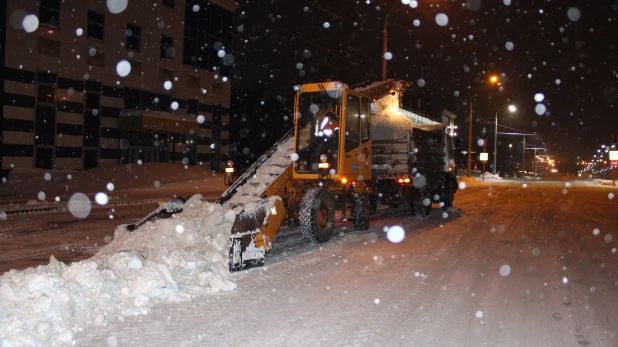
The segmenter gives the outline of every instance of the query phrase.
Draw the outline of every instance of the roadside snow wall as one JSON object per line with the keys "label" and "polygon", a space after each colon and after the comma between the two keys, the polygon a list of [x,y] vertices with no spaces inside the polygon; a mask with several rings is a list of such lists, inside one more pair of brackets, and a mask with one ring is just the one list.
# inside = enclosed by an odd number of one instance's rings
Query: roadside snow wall
{"label": "roadside snow wall", "polygon": [[234,290],[237,284],[228,281],[228,241],[235,213],[217,204],[205,202],[200,195],[195,195],[186,202],[183,212],[170,218],[146,223],[134,232],[126,232],[123,226],[118,227],[113,241],[104,247],[90,259],[66,265],[52,257],[49,265],[30,268],[23,271],[11,270],[0,277],[0,345],[4,347],[67,345],[75,343],[74,335],[92,325],[104,325],[108,322],[126,316],[146,314],[158,303],[187,301],[192,298],[214,292]]}

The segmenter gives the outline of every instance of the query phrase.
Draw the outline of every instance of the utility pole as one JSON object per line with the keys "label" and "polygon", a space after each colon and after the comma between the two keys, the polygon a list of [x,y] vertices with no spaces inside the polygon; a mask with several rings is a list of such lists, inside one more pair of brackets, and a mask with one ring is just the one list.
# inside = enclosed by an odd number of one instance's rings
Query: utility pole
{"label": "utility pole", "polygon": [[522,163],[522,168],[521,177],[520,177],[523,181],[525,169],[525,151],[526,147],[525,136],[523,136],[523,145],[522,156],[523,154]]}
{"label": "utility pole", "polygon": [[389,16],[387,16],[384,23],[383,36],[383,47],[382,68],[382,81],[386,81],[387,69],[387,61],[386,57],[387,47],[388,36],[387,21]]}
{"label": "utility pole", "polygon": [[389,19],[399,8],[397,7],[398,3],[398,0],[394,0],[393,5],[387,13],[384,20],[383,35],[383,40],[382,63],[382,81],[386,81],[387,77],[387,62],[386,55],[388,47],[388,29],[387,24]]}
{"label": "utility pole", "polygon": [[469,131],[468,152],[468,160],[467,177],[471,177],[471,172],[472,152],[472,116],[473,118],[472,109],[472,99],[470,99],[469,123]]}

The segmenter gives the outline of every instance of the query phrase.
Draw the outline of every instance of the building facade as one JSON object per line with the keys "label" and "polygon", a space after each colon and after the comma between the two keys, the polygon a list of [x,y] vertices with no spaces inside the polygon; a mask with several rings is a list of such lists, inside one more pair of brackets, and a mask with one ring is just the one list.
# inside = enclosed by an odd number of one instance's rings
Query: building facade
{"label": "building facade", "polygon": [[[230,0],[129,0],[126,9],[119,13],[111,13],[105,0],[13,0],[0,2],[1,34],[0,71],[3,78],[0,113],[0,157],[2,170],[17,167],[79,170],[115,164],[155,161],[199,165],[217,171],[221,170],[227,158],[229,143],[230,103],[231,83],[229,71],[234,57],[224,51],[231,43],[233,15],[237,5]],[[130,63],[130,73],[122,78],[117,69],[118,63],[124,60]],[[33,31],[32,14],[38,19],[38,27]]]}

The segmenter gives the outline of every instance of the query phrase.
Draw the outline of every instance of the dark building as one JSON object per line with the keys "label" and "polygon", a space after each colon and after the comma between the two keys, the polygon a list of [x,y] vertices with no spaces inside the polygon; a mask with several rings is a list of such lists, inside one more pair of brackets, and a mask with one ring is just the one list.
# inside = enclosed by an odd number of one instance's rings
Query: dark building
{"label": "dark building", "polygon": [[[54,169],[87,169],[98,166],[145,161],[173,162],[202,166],[219,171],[227,159],[229,138],[231,80],[228,72],[235,59],[226,50],[231,43],[233,15],[238,6],[232,0],[171,0],[129,1],[126,9],[119,13],[110,13],[105,0],[82,1],[76,0],[13,0],[0,2],[0,69],[4,79],[0,112],[0,159],[2,168],[23,167]],[[130,64],[130,73],[122,78],[117,71],[118,63],[125,60]],[[32,24],[32,14],[38,19],[38,26]]]}

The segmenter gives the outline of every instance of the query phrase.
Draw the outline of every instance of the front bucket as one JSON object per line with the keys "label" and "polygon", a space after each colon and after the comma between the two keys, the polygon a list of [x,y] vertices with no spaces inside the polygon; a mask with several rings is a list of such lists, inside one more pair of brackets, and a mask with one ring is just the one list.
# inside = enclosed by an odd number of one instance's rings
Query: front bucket
{"label": "front bucket", "polygon": [[232,227],[230,238],[230,249],[229,270],[234,271],[263,265],[265,253],[270,250],[273,241],[285,215],[285,210],[283,203],[279,197],[274,196],[269,198],[262,200],[257,207],[250,212],[244,210],[237,215]]}

